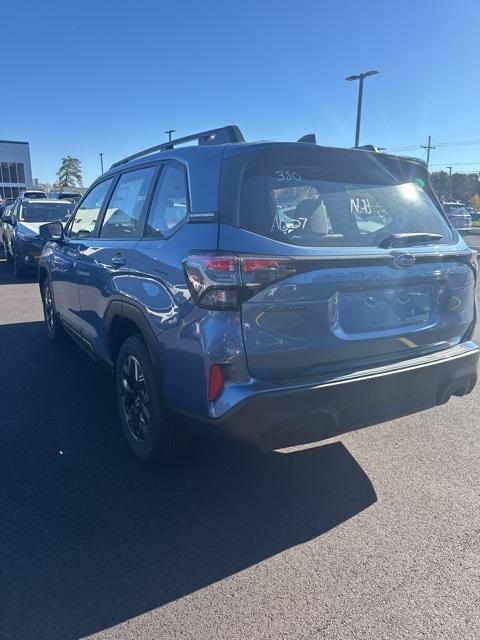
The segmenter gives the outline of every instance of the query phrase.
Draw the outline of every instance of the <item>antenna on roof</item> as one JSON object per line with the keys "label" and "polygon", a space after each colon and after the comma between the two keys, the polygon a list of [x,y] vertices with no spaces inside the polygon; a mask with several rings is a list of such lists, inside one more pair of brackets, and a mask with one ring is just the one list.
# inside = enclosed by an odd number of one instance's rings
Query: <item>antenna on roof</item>
{"label": "antenna on roof", "polygon": [[234,125],[227,126],[202,132],[201,132],[163,143],[144,150],[118,161],[111,166],[112,168],[128,162],[151,154],[158,151],[171,150],[180,145],[189,142],[197,140],[199,145],[219,145],[229,143],[238,143],[246,141],[238,126]]}

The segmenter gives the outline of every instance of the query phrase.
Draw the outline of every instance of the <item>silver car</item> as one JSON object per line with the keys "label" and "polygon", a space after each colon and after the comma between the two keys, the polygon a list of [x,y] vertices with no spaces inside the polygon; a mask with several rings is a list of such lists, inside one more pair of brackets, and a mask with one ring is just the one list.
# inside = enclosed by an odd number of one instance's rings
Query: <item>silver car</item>
{"label": "silver car", "polygon": [[443,202],[443,207],[453,227],[460,231],[467,232],[471,230],[472,226],[472,219],[464,204],[459,202]]}

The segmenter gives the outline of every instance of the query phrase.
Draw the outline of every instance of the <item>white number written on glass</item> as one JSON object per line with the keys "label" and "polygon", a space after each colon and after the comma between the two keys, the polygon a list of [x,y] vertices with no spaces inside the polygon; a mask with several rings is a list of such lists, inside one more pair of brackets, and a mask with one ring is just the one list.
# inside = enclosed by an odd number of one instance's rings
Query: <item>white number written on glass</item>
{"label": "white number written on glass", "polygon": [[286,181],[288,182],[293,181],[301,181],[301,176],[298,172],[294,171],[280,170],[276,170],[275,174],[277,181],[281,182]]}

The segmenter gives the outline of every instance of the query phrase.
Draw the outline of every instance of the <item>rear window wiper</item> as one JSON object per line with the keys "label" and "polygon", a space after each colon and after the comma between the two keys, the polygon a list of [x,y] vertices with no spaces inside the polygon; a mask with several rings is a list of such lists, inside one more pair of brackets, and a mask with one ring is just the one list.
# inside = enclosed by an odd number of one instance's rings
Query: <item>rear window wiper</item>
{"label": "rear window wiper", "polygon": [[442,234],[428,233],[418,233],[394,233],[387,236],[377,245],[381,248],[400,247],[412,246],[422,244],[438,241],[442,238]]}

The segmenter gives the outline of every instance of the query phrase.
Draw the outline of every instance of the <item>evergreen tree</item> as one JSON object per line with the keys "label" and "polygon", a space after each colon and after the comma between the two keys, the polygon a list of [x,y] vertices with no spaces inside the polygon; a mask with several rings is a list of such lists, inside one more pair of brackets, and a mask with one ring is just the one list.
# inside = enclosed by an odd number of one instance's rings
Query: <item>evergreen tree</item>
{"label": "evergreen tree", "polygon": [[62,191],[66,188],[73,188],[82,186],[83,180],[80,160],[71,156],[67,156],[62,159],[61,165],[57,173],[58,180],[57,183],[60,191]]}

